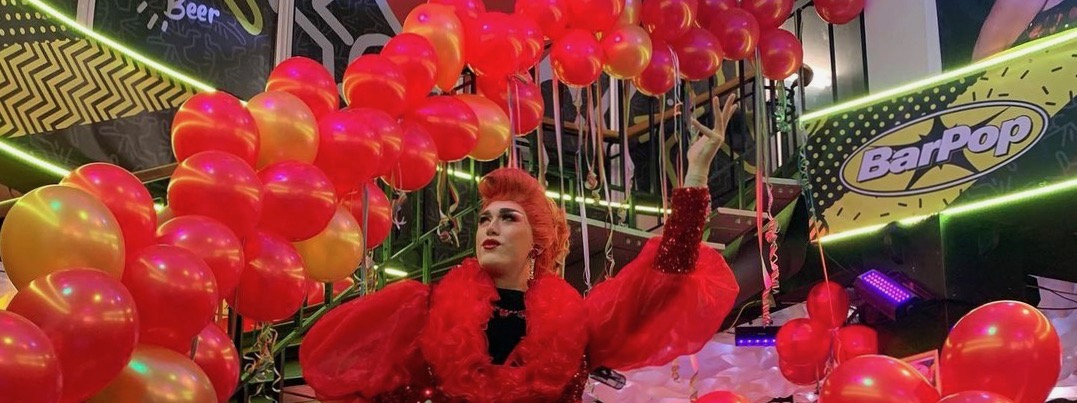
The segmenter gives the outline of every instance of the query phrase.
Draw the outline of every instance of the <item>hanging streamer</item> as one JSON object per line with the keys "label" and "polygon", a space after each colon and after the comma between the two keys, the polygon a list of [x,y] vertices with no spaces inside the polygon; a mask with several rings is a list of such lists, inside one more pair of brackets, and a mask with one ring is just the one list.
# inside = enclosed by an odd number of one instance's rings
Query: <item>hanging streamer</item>
{"label": "hanging streamer", "polygon": [[[541,185],[545,188],[547,187],[547,180],[546,175],[549,162],[549,156],[545,146],[544,136],[545,130],[542,123],[540,123],[537,129],[536,139],[538,148],[538,177]],[[533,82],[536,83],[541,87],[539,68],[535,68],[534,73]]]}
{"label": "hanging streamer", "polygon": [[569,194],[566,190],[564,181],[565,175],[564,163],[563,136],[563,122],[561,116],[561,95],[559,79],[554,75],[552,81],[552,90],[554,110],[555,138],[557,157],[558,155],[558,164],[559,192],[563,193],[559,201],[562,210],[565,210],[565,195]]}
{"label": "hanging streamer", "polygon": [[[449,179],[449,169],[447,163],[442,162],[440,171],[438,172],[436,188],[436,199],[439,218],[437,233],[439,240],[444,243],[459,247],[459,234],[461,227],[459,218],[454,215],[460,204],[460,198],[454,182]],[[447,210],[444,205],[444,198],[448,196],[450,203]]]}
{"label": "hanging streamer", "polygon": [[[281,389],[282,374],[278,371],[275,362],[275,358],[272,352],[272,348],[277,342],[278,334],[272,325],[268,323],[262,323],[257,332],[255,343],[249,352],[244,355],[244,360],[249,362],[244,368],[244,372],[250,376],[249,380],[259,386],[252,392],[252,396],[262,396],[276,403],[275,396],[279,396]],[[264,389],[269,384],[269,390]]]}
{"label": "hanging streamer", "polygon": [[[666,96],[664,93],[660,98],[658,138],[660,151],[659,160],[660,184],[661,190],[662,216],[663,222],[667,220],[670,211],[669,206],[667,170],[670,164],[666,141],[666,134],[664,130],[664,117],[666,110]],[[654,111],[652,110],[652,117]]]}
{"label": "hanging streamer", "polygon": [[590,252],[587,219],[588,218],[585,200],[586,189],[585,188],[585,179],[583,173],[586,137],[583,123],[582,102],[583,91],[579,89],[574,89],[575,93],[573,101],[576,109],[576,116],[575,120],[578,136],[578,145],[576,153],[577,195],[577,200],[579,204],[581,223],[581,233],[584,267],[584,277],[586,285],[585,294],[590,292],[592,286],[590,264]]}
{"label": "hanging streamer", "polygon": [[514,168],[519,168],[519,164],[517,152],[517,136],[515,135],[516,121],[519,117],[519,109],[515,102],[518,101],[518,93],[514,89],[511,81],[515,77],[509,77],[506,81],[506,89],[508,108],[510,135],[509,160],[509,167]]}
{"label": "hanging streamer", "polygon": [[[764,326],[769,326],[773,323],[770,315],[773,296],[773,277],[769,269],[769,259],[764,258],[763,254],[765,233],[767,229],[764,225],[764,219],[769,210],[765,205],[769,204],[771,200],[764,197],[764,183],[767,182],[766,174],[768,170],[767,157],[768,132],[765,119],[766,103],[764,96],[764,85],[763,78],[757,77],[754,81],[753,95],[754,101],[754,117],[756,156],[755,191],[756,209],[756,222],[757,242],[759,249],[759,256],[764,286],[764,291],[762,297],[762,321]],[[759,65],[759,50],[756,54],[756,65]],[[773,220],[773,216],[765,218]]]}
{"label": "hanging streamer", "polygon": [[[604,138],[605,126],[602,112],[601,97],[601,86],[596,84],[594,97],[589,97],[589,106],[591,107],[592,127],[594,149],[599,173],[599,182],[606,201],[607,219],[606,227],[608,235],[604,248],[605,261],[603,275],[603,280],[612,277],[612,270],[616,263],[613,254],[613,245],[614,233],[613,229],[615,217],[611,203],[612,199],[605,168],[606,164],[606,157],[604,151]],[[594,198],[599,199],[597,193]]]}

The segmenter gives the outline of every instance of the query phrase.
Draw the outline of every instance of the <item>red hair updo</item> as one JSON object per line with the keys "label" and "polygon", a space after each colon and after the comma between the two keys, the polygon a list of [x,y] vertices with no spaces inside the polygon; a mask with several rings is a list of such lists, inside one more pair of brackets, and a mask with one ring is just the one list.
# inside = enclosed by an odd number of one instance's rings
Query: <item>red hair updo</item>
{"label": "red hair updo", "polygon": [[526,171],[514,168],[500,168],[484,176],[478,186],[481,199],[481,209],[485,210],[493,201],[511,201],[517,203],[522,207],[530,225],[534,242],[541,252],[535,259],[535,273],[558,273],[558,267],[568,250],[569,231],[564,212],[559,206],[546,196],[544,187]]}

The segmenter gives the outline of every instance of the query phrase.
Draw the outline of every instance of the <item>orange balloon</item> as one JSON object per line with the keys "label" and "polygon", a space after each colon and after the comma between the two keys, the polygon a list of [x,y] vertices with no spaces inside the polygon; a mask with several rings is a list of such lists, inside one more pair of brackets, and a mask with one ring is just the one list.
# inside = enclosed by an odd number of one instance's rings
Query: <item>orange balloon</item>
{"label": "orange balloon", "polygon": [[255,168],[259,169],[274,163],[289,160],[305,163],[312,163],[317,153],[318,143],[317,122],[309,107],[297,97],[284,91],[268,91],[255,96],[248,101],[247,107],[257,124],[260,141],[260,147]]}
{"label": "orange balloon", "polygon": [[604,34],[601,41],[601,46],[606,57],[604,69],[607,74],[620,79],[629,79],[640,75],[647,67],[650,61],[653,49],[651,39],[644,29],[636,25],[621,25]]}
{"label": "orange balloon", "polygon": [[471,158],[481,161],[489,161],[497,158],[502,155],[511,144],[511,135],[509,119],[506,113],[495,103],[487,98],[477,95],[467,94],[456,97],[465,102],[474,112],[478,118],[479,126],[478,142],[469,154]]}
{"label": "orange balloon", "polygon": [[293,244],[302,259],[306,278],[319,282],[335,282],[349,277],[358,267],[364,258],[363,236],[360,226],[347,208],[338,206],[333,217],[323,230],[314,237]]}
{"label": "orange balloon", "polygon": [[452,7],[436,4],[422,4],[411,11],[407,17],[402,29],[402,33],[414,33],[424,37],[434,46],[438,58],[437,79],[437,86],[444,91],[449,91],[454,87],[464,66],[463,49],[464,33],[463,24],[454,12]]}
{"label": "orange balloon", "polygon": [[616,25],[638,25],[640,22],[640,17],[642,0],[625,0],[624,8],[617,21]]}
{"label": "orange balloon", "polygon": [[134,402],[215,402],[217,398],[212,382],[199,366],[185,356],[165,348],[149,345],[138,345],[130,361],[120,374],[95,396],[88,400],[92,403],[97,402],[119,403]]}
{"label": "orange balloon", "polygon": [[59,270],[74,267],[87,267],[104,271],[118,281],[122,276],[125,258],[125,249],[120,227],[116,219],[104,204],[83,190],[61,185],[51,185],[35,189],[27,193],[12,207],[0,228],[0,256],[11,282],[21,291],[34,279]]}

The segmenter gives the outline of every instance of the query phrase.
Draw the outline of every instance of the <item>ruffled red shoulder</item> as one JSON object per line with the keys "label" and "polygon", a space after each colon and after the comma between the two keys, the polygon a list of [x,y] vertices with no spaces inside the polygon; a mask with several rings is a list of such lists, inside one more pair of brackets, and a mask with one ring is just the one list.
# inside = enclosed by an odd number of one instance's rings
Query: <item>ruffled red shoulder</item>
{"label": "ruffled red shoulder", "polygon": [[590,340],[588,352],[593,366],[602,366],[622,370],[665,364],[678,356],[695,353],[719,330],[721,324],[732,308],[739,290],[736,280],[729,266],[718,252],[704,245],[698,245],[698,257],[691,268],[681,273],[668,273],[655,269],[656,258],[661,240],[657,237],[647,242],[640,254],[614,277],[597,285],[586,299]]}
{"label": "ruffled red shoulder", "polygon": [[525,295],[525,304],[527,324],[526,335],[507,360],[506,365],[493,365],[484,330],[493,312],[493,303],[498,297],[494,284],[473,259],[468,259],[442,279],[432,292],[430,316],[420,339],[422,351],[432,370],[441,391],[452,398],[475,402],[549,402],[559,398],[578,370],[582,361],[587,339],[586,329],[580,325],[585,319],[580,295],[564,280],[552,275],[542,275],[534,281]]}
{"label": "ruffled red shoulder", "polygon": [[379,291],[336,307],[317,322],[304,338],[299,351],[301,368],[305,379],[322,399],[346,401],[363,401],[408,385],[417,379],[425,377],[427,370],[417,342],[419,333],[427,321],[429,286],[413,281],[404,281],[389,286]]}

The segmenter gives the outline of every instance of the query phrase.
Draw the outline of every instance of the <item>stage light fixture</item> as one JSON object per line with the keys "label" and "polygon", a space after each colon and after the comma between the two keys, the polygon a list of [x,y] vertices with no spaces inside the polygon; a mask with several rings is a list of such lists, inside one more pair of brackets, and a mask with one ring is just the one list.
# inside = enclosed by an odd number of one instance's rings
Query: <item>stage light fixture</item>
{"label": "stage light fixture", "polygon": [[871,306],[884,314],[891,319],[896,319],[907,310],[916,301],[921,299],[914,291],[882,272],[872,269],[860,275],[854,283],[854,288],[859,296]]}

